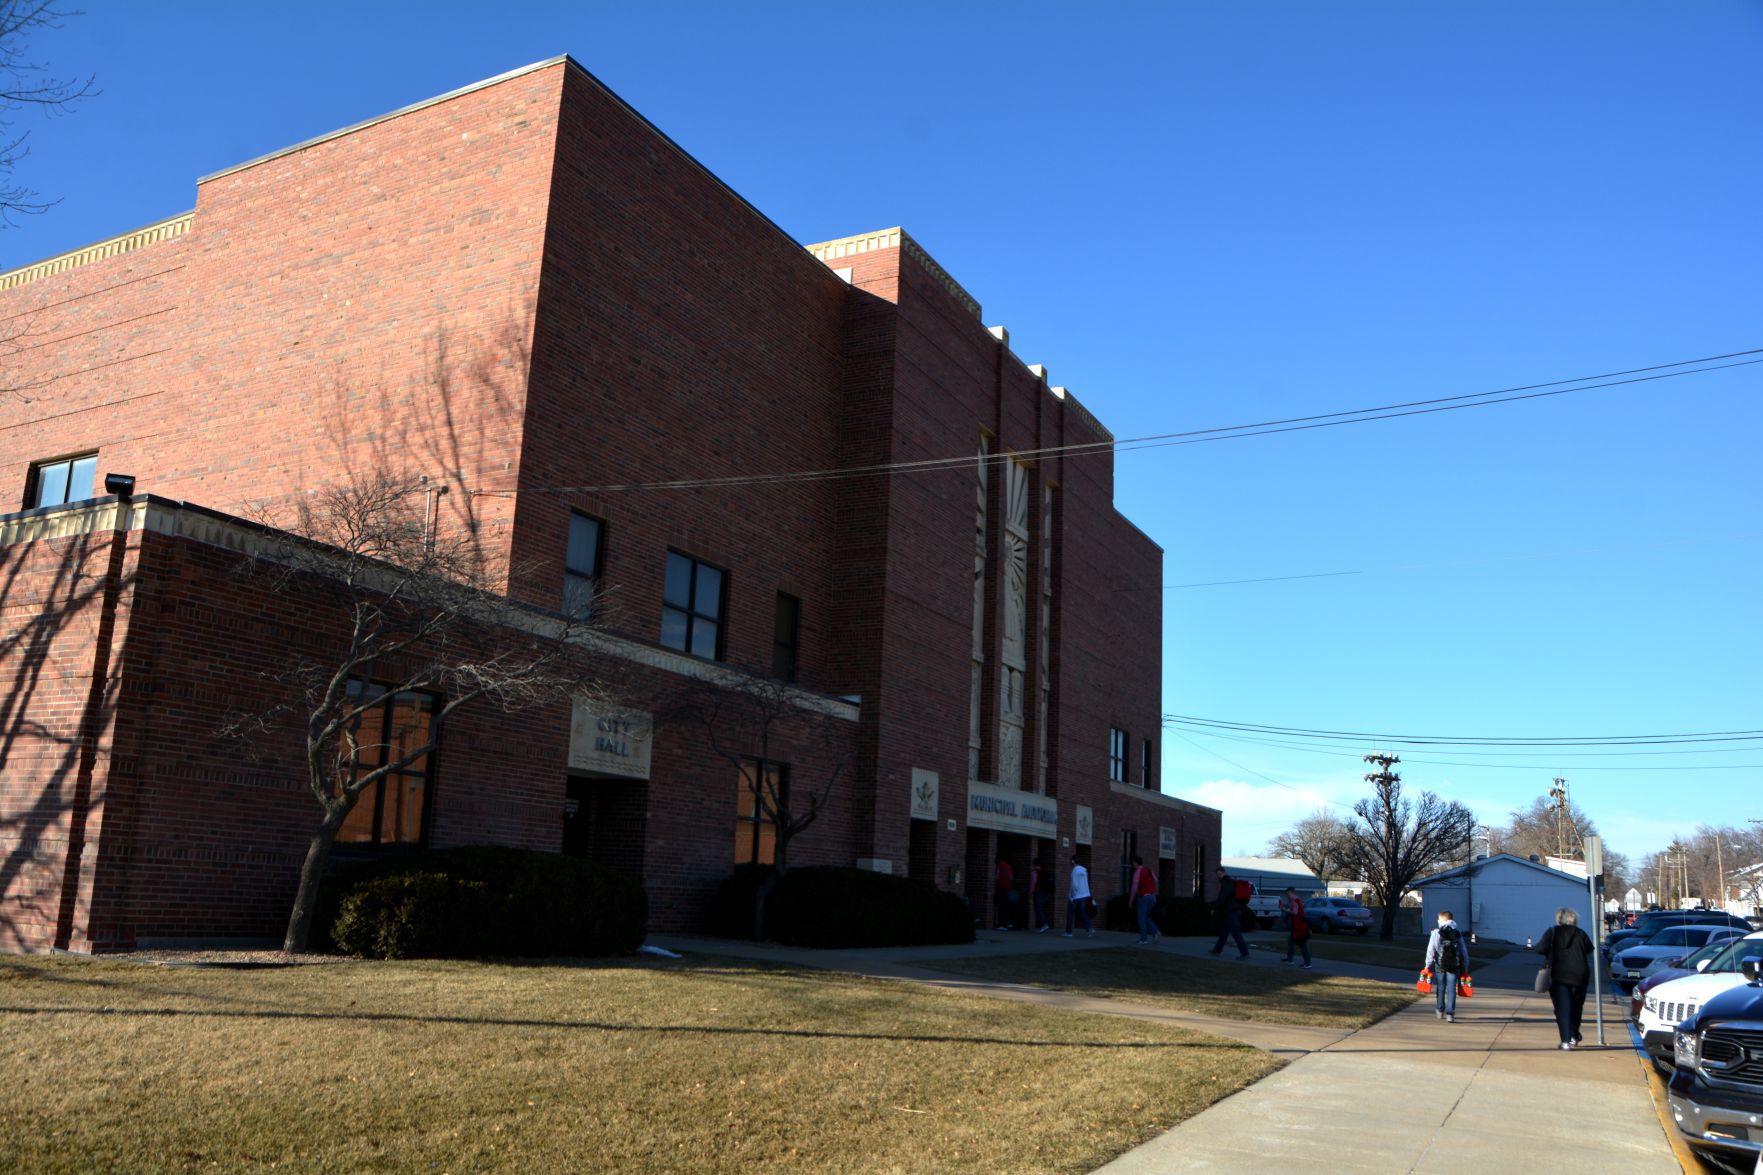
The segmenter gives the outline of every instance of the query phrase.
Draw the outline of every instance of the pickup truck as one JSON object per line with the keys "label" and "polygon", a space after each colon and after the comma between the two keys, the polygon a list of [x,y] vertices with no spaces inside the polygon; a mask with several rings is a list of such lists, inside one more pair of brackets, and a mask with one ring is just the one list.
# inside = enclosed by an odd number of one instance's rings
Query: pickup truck
{"label": "pickup truck", "polygon": [[[1284,893],[1284,887],[1258,887],[1249,902],[1243,921],[1244,928],[1283,929],[1285,925],[1283,914],[1280,908],[1280,901]],[[1298,896],[1306,904],[1306,908],[1321,896],[1302,893]],[[1312,916],[1310,920],[1314,926],[1315,920]]]}
{"label": "pickup truck", "polygon": [[1675,1027],[1674,1072],[1670,1082],[1669,1104],[1678,1130],[1690,1147],[1732,1163],[1748,1166],[1763,1161],[1763,971],[1763,958],[1748,954],[1740,965],[1745,984],[1715,996]]}

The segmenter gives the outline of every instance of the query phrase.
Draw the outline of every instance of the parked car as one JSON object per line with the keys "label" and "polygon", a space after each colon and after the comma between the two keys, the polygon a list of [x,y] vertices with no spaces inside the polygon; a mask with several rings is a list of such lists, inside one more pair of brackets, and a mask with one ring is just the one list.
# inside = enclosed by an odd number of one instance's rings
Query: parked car
{"label": "parked car", "polygon": [[[1733,947],[1733,942],[1729,940],[1710,944],[1692,954],[1676,960],[1667,961],[1669,965],[1661,967],[1647,975],[1635,986],[1631,993],[1630,1019],[1638,1023],[1647,993],[1665,982],[1699,973],[1704,962],[1711,963],[1717,956]],[[1671,1043],[1668,1038],[1664,1043],[1668,1069]]]}
{"label": "parked car", "polygon": [[1675,1032],[1679,1022],[1698,1014],[1702,1006],[1714,997],[1744,983],[1741,968],[1744,958],[1763,953],[1763,932],[1708,948],[1717,951],[1713,958],[1695,963],[1694,972],[1647,987],[1636,1022],[1644,1048],[1663,1072],[1670,1073]]}
{"label": "parked car", "polygon": [[1717,910],[1681,910],[1677,911],[1652,911],[1644,913],[1638,918],[1633,928],[1614,932],[1604,939],[1603,948],[1606,958],[1612,958],[1624,943],[1647,938],[1670,925],[1730,925],[1747,933],[1754,929],[1746,919]]}
{"label": "parked car", "polygon": [[1680,958],[1712,942],[1726,941],[1743,937],[1746,932],[1729,926],[1688,925],[1666,927],[1642,943],[1626,943],[1611,957],[1610,970],[1613,982],[1626,990],[1643,978],[1645,969],[1654,963]]}
{"label": "parked car", "polygon": [[1369,932],[1373,922],[1372,912],[1352,899],[1333,897],[1318,897],[1306,903],[1306,916],[1313,929],[1322,933],[1331,933],[1339,931],[1350,931],[1363,936]]}
{"label": "parked car", "polygon": [[1695,1016],[1684,1019],[1674,1035],[1674,1067],[1669,1096],[1673,1117],[1685,1141],[1697,1150],[1749,1166],[1763,1161],[1763,944],[1746,951],[1741,964],[1744,983],[1707,1001]]}

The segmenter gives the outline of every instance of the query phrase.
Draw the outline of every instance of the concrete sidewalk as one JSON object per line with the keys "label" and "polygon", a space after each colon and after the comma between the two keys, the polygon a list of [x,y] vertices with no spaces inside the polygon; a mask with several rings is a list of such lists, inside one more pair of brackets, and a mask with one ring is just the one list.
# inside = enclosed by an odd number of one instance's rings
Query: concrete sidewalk
{"label": "concrete sidewalk", "polygon": [[[1522,950],[1476,970],[1476,997],[1459,1001],[1456,1024],[1437,1020],[1429,999],[1358,1032],[1220,1019],[1147,1005],[938,973],[938,962],[1000,954],[1046,953],[1128,946],[1135,936],[1101,931],[1093,938],[983,931],[974,944],[832,952],[677,936],[651,938],[651,943],[686,954],[736,957],[910,981],[956,991],[1190,1028],[1247,1043],[1290,1059],[1285,1068],[1118,1158],[1097,1175],[1163,1175],[1170,1172],[1472,1172],[1476,1175],[1503,1168],[1673,1175],[1681,1170],[1657,1117],[1641,1061],[1629,1046],[1626,1025],[1611,1003],[1605,1005],[1607,1049],[1595,1047],[1594,1009],[1588,997],[1585,1049],[1560,1052],[1549,999],[1530,992],[1536,957]],[[1399,971],[1318,958],[1315,971],[1408,983],[1419,967]],[[1148,951],[1201,957],[1210,941],[1166,938]],[[1277,955],[1258,951],[1235,966],[1282,966]]]}
{"label": "concrete sidewalk", "polygon": [[[1427,1000],[1305,1057],[1101,1168],[1106,1175],[1225,1171],[1236,1173],[1311,1171],[1476,1173],[1499,1169],[1674,1175],[1681,1169],[1655,1113],[1642,1064],[1630,1046],[1625,1025],[1606,1012],[1607,1047],[1560,1051],[1549,1000],[1528,990],[1535,957],[1520,951],[1479,971],[1475,998],[1458,1002],[1456,1024],[1440,1022]],[[1586,1039],[1596,1041],[1588,999]]]}

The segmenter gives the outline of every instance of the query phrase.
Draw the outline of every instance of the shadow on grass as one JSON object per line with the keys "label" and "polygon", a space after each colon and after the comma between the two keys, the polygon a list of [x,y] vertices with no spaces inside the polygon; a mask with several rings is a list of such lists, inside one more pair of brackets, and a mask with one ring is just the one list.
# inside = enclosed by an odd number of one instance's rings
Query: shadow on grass
{"label": "shadow on grass", "polygon": [[1151,1051],[1183,1049],[1251,1050],[1244,1044],[1219,1040],[1200,1040],[1179,1042],[1013,1039],[987,1036],[884,1033],[733,1026],[632,1024],[586,1020],[428,1015],[376,1012],[315,1012],[276,1010],[217,1010],[170,1008],[95,1008],[0,1005],[0,1015],[41,1016],[85,1016],[111,1018],[204,1018],[327,1022],[396,1023],[474,1027],[557,1029],[576,1031],[648,1033],[687,1035],[724,1035],[910,1043],[994,1045],[1036,1049],[1097,1049]]}

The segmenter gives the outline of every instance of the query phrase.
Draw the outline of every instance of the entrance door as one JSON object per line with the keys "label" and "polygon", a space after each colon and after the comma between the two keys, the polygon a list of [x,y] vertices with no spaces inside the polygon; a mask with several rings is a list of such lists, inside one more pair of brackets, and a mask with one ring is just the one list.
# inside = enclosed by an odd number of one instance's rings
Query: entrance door
{"label": "entrance door", "polygon": [[561,849],[565,854],[586,858],[614,869],[640,881],[643,875],[647,781],[573,773],[567,780]]}

